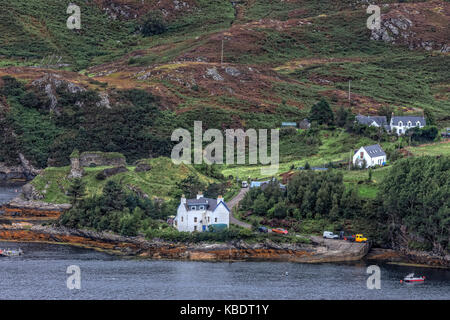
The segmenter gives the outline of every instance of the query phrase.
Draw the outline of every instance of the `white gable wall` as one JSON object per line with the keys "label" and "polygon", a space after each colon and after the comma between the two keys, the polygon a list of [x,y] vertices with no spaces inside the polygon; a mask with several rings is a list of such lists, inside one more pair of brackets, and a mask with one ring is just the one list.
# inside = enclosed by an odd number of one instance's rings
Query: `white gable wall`
{"label": "white gable wall", "polygon": [[178,231],[187,232],[192,232],[196,231],[201,232],[203,231],[203,225],[207,226],[217,224],[226,224],[229,228],[229,223],[230,213],[222,201],[214,211],[208,210],[186,210],[185,204],[180,204],[177,211],[177,214],[174,220],[174,226]]}
{"label": "white gable wall", "polygon": [[[371,157],[363,147],[362,147],[354,154],[353,159],[353,164],[356,166],[361,166],[364,159],[366,162],[366,168],[375,166],[376,165],[382,165],[385,161],[386,163],[386,156]],[[361,153],[363,153],[363,157],[361,159]]]}

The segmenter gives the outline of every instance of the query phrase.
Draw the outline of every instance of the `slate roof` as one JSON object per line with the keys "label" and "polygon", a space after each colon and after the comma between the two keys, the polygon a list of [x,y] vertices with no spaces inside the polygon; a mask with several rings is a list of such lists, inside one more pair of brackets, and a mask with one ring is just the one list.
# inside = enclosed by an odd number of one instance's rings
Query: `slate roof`
{"label": "slate roof", "polygon": [[386,154],[383,150],[379,144],[374,144],[376,145],[364,146],[363,147],[368,154],[371,158],[375,157],[386,156]]}
{"label": "slate roof", "polygon": [[426,125],[426,121],[424,117],[412,116],[393,116],[391,122],[394,126],[398,126],[398,124],[401,120],[403,124],[405,127],[410,120],[412,124],[414,126],[415,126],[417,121],[419,121],[422,127]]}
{"label": "slate roof", "polygon": [[[189,210],[189,206],[198,205],[203,205],[207,206],[207,209],[211,211],[214,211],[220,202],[218,204],[217,199],[205,198],[203,197],[199,199],[188,199],[187,198],[185,208],[186,206],[186,210]],[[222,202],[224,203],[228,210],[229,210],[224,200]]]}
{"label": "slate roof", "polygon": [[364,125],[370,125],[374,122],[376,122],[380,127],[388,125],[387,124],[387,120],[386,116],[368,116],[360,115],[360,114],[355,117],[357,122]]}

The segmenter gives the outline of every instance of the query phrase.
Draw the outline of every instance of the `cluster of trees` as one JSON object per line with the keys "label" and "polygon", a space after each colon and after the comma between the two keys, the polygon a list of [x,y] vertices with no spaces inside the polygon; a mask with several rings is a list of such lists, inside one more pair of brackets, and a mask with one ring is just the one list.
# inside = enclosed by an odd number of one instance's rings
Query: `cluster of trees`
{"label": "cluster of trees", "polygon": [[378,219],[386,233],[386,237],[394,246],[403,245],[404,231],[411,244],[420,244],[417,248],[434,251],[443,254],[448,253],[450,248],[450,157],[435,157],[427,156],[402,159],[394,164],[388,175],[381,184],[378,200],[381,204]]}
{"label": "cluster of trees", "polygon": [[202,182],[197,175],[190,175],[176,183],[176,187],[173,193],[173,197],[178,200],[180,196],[184,194],[186,198],[195,198],[199,192],[203,193],[205,197],[213,198],[217,198],[218,195],[224,195],[229,187],[231,182],[229,181],[221,181],[217,183],[213,183],[209,184]]}
{"label": "cluster of trees", "polygon": [[439,129],[435,126],[426,126],[422,128],[417,128],[417,127],[409,129],[406,133],[406,134],[411,136],[411,140],[415,142],[421,143],[425,142],[434,141],[439,134]]}
{"label": "cluster of trees", "polygon": [[339,127],[350,127],[354,121],[355,116],[351,112],[349,108],[339,107],[335,113],[331,108],[329,104],[325,99],[321,99],[318,103],[314,104],[311,109],[308,117],[309,121],[314,122],[320,125],[326,125],[331,126],[335,125]]}
{"label": "cluster of trees", "polygon": [[141,198],[133,194],[127,194],[117,182],[109,181],[106,183],[100,196],[86,197],[85,190],[85,186],[81,179],[74,179],[68,191],[68,196],[71,198],[72,208],[63,214],[57,222],[61,225],[72,228],[90,228],[99,231],[112,231],[127,236],[133,236],[137,235],[139,231],[147,231],[154,228],[159,223],[155,222],[160,219],[165,219],[175,211],[176,204],[172,202],[157,201],[146,198]]}
{"label": "cluster of trees", "polygon": [[280,188],[278,182],[274,181],[264,188],[253,188],[246,195],[240,205],[242,210],[249,211],[254,214],[271,218],[283,219],[289,217],[299,220],[305,218],[329,218],[333,220],[343,217],[349,218],[361,215],[363,204],[355,189],[346,189],[343,183],[343,179],[342,174],[332,170],[319,173],[307,170],[298,173],[290,180],[285,191]]}
{"label": "cluster of trees", "polygon": [[26,88],[23,83],[9,76],[4,76],[1,80],[0,96],[6,97],[10,110],[1,109],[0,122],[2,129],[1,143],[10,147],[0,150],[0,160],[11,162],[17,161],[17,153],[21,152],[38,167],[46,167],[49,157],[54,165],[67,165],[69,161],[69,154],[75,149],[82,151],[91,151],[120,152],[126,156],[127,161],[131,163],[139,159],[155,156],[169,156],[173,145],[170,139],[171,133],[178,125],[170,112],[160,111],[157,100],[150,94],[143,90],[136,89],[119,91],[110,91],[110,101],[114,101],[109,108],[100,107],[101,98],[97,92],[92,90],[77,92],[71,92],[67,86],[61,85],[56,89],[57,104],[56,108],[50,108],[49,100],[45,93],[32,88]]}

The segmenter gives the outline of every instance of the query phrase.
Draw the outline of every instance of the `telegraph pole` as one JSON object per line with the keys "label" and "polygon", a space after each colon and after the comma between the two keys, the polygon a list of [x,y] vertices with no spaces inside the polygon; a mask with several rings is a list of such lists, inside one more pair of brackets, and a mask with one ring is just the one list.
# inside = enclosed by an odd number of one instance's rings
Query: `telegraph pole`
{"label": "telegraph pole", "polygon": [[224,45],[224,39],[222,36],[221,51],[221,67],[223,63],[223,59]]}
{"label": "telegraph pole", "polygon": [[348,91],[348,95],[349,105],[351,105],[351,80],[349,80]]}
{"label": "telegraph pole", "polygon": [[348,170],[350,171],[351,167],[352,159],[352,154],[353,150],[351,149],[350,151],[349,164]]}

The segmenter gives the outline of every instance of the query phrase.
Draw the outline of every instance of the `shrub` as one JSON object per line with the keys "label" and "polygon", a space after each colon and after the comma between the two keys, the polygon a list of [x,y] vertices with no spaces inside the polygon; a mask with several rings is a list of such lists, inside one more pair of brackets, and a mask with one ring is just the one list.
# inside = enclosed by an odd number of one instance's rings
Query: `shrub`
{"label": "shrub", "polygon": [[161,34],[167,31],[167,25],[160,11],[151,11],[150,13],[145,16],[143,20],[144,20],[142,27],[142,31],[141,31],[144,36],[151,36]]}

